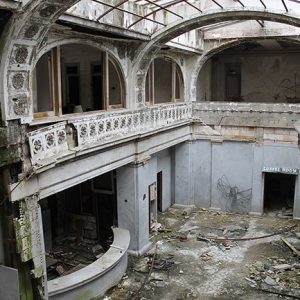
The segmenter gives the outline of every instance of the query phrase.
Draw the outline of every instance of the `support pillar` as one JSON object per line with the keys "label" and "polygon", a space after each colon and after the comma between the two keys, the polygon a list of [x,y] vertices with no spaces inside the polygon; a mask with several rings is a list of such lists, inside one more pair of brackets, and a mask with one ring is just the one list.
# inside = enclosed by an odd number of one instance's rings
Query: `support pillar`
{"label": "support pillar", "polygon": [[195,157],[193,151],[195,151],[195,146],[193,141],[189,141],[178,145],[175,148],[175,187],[174,185],[175,193],[174,192],[175,200],[175,205],[184,206],[190,206],[195,204],[194,198],[193,175],[193,158]]}
{"label": "support pillar", "polygon": [[[48,299],[47,286],[47,277],[45,257],[45,252],[43,231],[41,211],[40,205],[38,204],[39,198],[39,194],[35,194],[30,197],[27,197],[23,200],[19,201],[19,218],[14,218],[14,226],[16,235],[17,251],[20,256],[21,263],[28,266],[32,266],[29,273],[23,275],[28,278],[32,278],[34,294],[34,299]],[[28,264],[31,260],[32,264]],[[22,270],[26,270],[25,266]]]}
{"label": "support pillar", "polygon": [[118,227],[129,230],[130,234],[130,243],[129,250],[136,255],[141,255],[149,248],[151,244],[149,241],[149,187],[151,184],[156,183],[156,178],[157,160],[153,158],[150,160],[132,164],[117,169],[117,189],[118,205],[117,203],[118,211]]}

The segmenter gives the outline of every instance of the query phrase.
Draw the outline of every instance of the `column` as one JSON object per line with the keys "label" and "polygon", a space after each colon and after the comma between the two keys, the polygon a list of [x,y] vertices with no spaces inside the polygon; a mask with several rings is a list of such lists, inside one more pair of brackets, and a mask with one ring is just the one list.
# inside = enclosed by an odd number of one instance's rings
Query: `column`
{"label": "column", "polygon": [[129,249],[135,254],[139,255],[145,252],[150,247],[149,238],[149,186],[156,182],[157,161],[155,157],[147,161],[134,163],[117,169],[117,189],[118,227],[129,230],[130,234],[130,244]]}

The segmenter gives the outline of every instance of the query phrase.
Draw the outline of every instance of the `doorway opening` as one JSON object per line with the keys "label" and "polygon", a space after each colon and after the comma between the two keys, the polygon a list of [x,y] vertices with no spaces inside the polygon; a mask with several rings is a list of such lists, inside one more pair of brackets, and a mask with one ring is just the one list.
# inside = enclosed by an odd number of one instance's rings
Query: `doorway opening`
{"label": "doorway opening", "polygon": [[163,175],[161,170],[158,174],[157,172],[157,210],[158,212],[162,212],[162,195],[163,179]]}
{"label": "doorway opening", "polygon": [[294,175],[278,173],[265,173],[264,188],[264,213],[280,211],[286,215],[292,215],[293,211],[295,192],[295,188],[296,176]]}

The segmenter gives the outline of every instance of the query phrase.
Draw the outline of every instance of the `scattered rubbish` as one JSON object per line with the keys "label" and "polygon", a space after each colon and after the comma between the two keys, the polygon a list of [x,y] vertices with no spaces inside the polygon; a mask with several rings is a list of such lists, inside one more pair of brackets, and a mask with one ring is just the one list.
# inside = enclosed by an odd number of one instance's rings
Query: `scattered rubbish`
{"label": "scattered rubbish", "polygon": [[256,281],[253,280],[249,278],[245,277],[245,281],[246,279],[249,283],[251,287],[256,287],[257,285]]}
{"label": "scattered rubbish", "polygon": [[293,253],[299,257],[300,257],[300,251],[296,249],[296,248],[283,238],[280,239],[291,249]]}
{"label": "scattered rubbish", "polygon": [[55,267],[57,268],[55,268],[58,274],[61,275],[65,272],[65,270],[61,264],[60,264]]}
{"label": "scattered rubbish", "polygon": [[179,238],[179,240],[183,242],[183,241],[187,241],[187,236],[185,235],[181,235]]}
{"label": "scattered rubbish", "polygon": [[183,209],[182,214],[182,215],[187,216],[188,216],[193,212],[194,208],[195,207],[187,207]]}
{"label": "scattered rubbish", "polygon": [[156,232],[160,231],[159,230],[162,226],[162,224],[157,222],[153,222],[151,225],[151,231]]}
{"label": "scattered rubbish", "polygon": [[300,297],[292,295],[277,291],[273,291],[264,289],[259,288],[261,289],[257,289],[259,290],[263,292],[264,292],[277,295],[279,296],[292,298],[293,299],[300,299]]}
{"label": "scattered rubbish", "polygon": [[[154,270],[158,270],[162,271],[163,270],[165,271],[171,268],[174,264],[173,258],[174,257],[170,256],[163,259],[155,259],[153,263],[153,260],[152,260],[151,264],[153,264],[153,268]],[[147,263],[150,264],[150,262]]]}
{"label": "scattered rubbish", "polygon": [[178,230],[179,233],[183,233],[194,230],[199,228],[199,226],[189,226],[185,224],[186,225],[182,226],[180,230]]}
{"label": "scattered rubbish", "polygon": [[70,237],[68,236],[56,242],[55,246],[47,253],[46,257],[47,275],[49,280],[72,273],[92,263],[96,260],[100,258],[105,252],[102,246],[95,240],[94,241],[85,239],[77,243],[76,238]]}
{"label": "scattered rubbish", "polygon": [[278,284],[278,282],[277,282],[269,276],[268,276],[262,281],[268,285],[273,286],[279,285]]}
{"label": "scattered rubbish", "polygon": [[208,261],[212,259],[212,256],[207,253],[203,253],[200,257],[200,259],[204,261]]}
{"label": "scattered rubbish", "polygon": [[288,270],[292,268],[292,266],[288,264],[279,264],[281,265],[277,265],[273,267],[275,271],[276,270],[279,271],[283,271]]}
{"label": "scattered rubbish", "polygon": [[230,233],[228,234],[233,233],[239,232],[238,233],[240,232],[247,231],[247,229],[237,225],[230,225],[228,226],[220,228],[223,230],[223,235],[227,235],[225,234]]}
{"label": "scattered rubbish", "polygon": [[[227,238],[229,237],[221,238],[218,237],[218,238],[211,236],[205,236],[199,235],[197,238],[197,240],[204,241],[208,241],[208,242],[212,241],[217,242],[221,242],[229,240],[230,241],[247,241],[261,239],[274,236],[277,235],[290,231],[298,225],[294,225],[294,226],[284,228],[276,232],[262,236],[254,237],[236,238]],[[299,255],[300,257],[300,253],[296,255]],[[296,248],[295,250],[297,251]]]}
{"label": "scattered rubbish", "polygon": [[[138,297],[140,293],[145,286],[147,282],[148,282],[151,275],[152,271],[154,267],[155,260],[157,253],[157,248],[155,248],[155,251],[152,257],[152,260],[151,265],[149,271],[149,272],[145,278],[142,284],[138,290],[134,293],[131,299],[131,300],[138,299]],[[142,299],[141,297],[140,300]]]}

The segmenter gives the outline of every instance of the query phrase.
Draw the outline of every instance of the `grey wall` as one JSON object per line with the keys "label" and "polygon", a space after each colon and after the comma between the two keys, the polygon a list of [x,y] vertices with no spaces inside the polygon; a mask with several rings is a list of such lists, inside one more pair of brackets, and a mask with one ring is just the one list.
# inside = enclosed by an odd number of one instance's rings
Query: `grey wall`
{"label": "grey wall", "polygon": [[191,161],[195,158],[194,151],[194,144],[190,143],[191,142],[187,142],[175,146],[175,164],[174,168],[175,172],[174,189],[175,189],[174,196],[174,200],[175,204],[186,205],[194,205],[193,185],[192,178],[192,166]]}
{"label": "grey wall", "polygon": [[194,189],[194,193],[195,205],[198,207],[210,208],[211,204],[211,180],[212,156],[211,154],[212,150],[212,146],[210,141],[197,141],[193,146],[195,149],[195,157],[192,164],[193,166],[193,177],[192,177]]}
{"label": "grey wall", "polygon": [[[208,140],[199,140],[192,143],[184,143],[180,144],[175,147],[175,191],[174,195],[176,204],[186,205],[190,205],[194,204],[198,207],[210,207],[225,210],[239,212],[250,212],[263,213],[263,198],[264,178],[263,167],[300,168],[300,152],[297,145],[287,144],[259,144],[243,142],[235,142],[225,141],[221,143],[215,142]],[[294,217],[300,218],[300,188],[299,175],[296,179],[294,211]],[[229,197],[231,186],[232,192],[236,192],[237,198]]]}
{"label": "grey wall", "polygon": [[211,198],[211,206],[225,210],[239,212],[246,212],[250,210],[251,198],[243,199],[239,195],[237,201],[233,200],[232,197],[228,197],[229,189],[229,184],[232,188],[236,187],[237,191],[241,192],[252,188],[252,175],[253,153],[253,144],[238,142],[226,142],[222,143],[212,143],[212,172],[211,187],[212,191]]}

